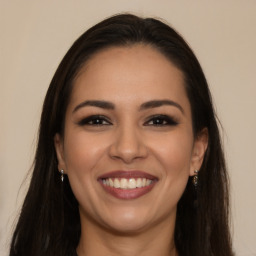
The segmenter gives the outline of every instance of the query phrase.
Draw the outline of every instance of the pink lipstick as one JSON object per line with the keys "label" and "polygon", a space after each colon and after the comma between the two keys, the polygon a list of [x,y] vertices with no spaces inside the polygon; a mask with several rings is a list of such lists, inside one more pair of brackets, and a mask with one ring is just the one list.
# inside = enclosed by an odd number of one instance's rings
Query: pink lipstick
{"label": "pink lipstick", "polygon": [[106,173],[102,175],[98,178],[99,183],[101,184],[105,191],[109,193],[115,197],[121,199],[135,199],[144,195],[152,190],[158,180],[156,176],[151,175],[142,171],[114,171],[112,172]]}

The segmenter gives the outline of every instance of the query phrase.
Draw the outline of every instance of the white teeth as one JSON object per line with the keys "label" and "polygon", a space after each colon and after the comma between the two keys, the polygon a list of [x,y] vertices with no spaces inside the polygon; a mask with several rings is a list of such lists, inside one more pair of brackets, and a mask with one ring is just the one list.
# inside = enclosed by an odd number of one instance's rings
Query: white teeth
{"label": "white teeth", "polygon": [[124,189],[128,188],[127,187],[128,180],[126,179],[121,179],[120,184],[120,188]]}
{"label": "white teeth", "polygon": [[120,183],[118,179],[116,178],[115,177],[113,187],[118,188],[120,188]]}
{"label": "white teeth", "polygon": [[108,179],[103,179],[103,181],[102,181],[104,185],[116,188],[127,189],[132,189],[144,187],[150,185],[153,181],[149,179],[143,178],[139,178],[137,179],[133,178],[127,179],[123,178],[119,179],[117,178],[111,179],[113,178],[106,178]]}
{"label": "white teeth", "polygon": [[109,184],[112,188],[114,185],[114,183],[112,179],[109,179]]}
{"label": "white teeth", "polygon": [[150,185],[151,184],[151,180],[147,179],[146,182],[146,186]]}
{"label": "white teeth", "polygon": [[136,188],[136,182],[134,178],[130,178],[132,179],[129,179],[127,186],[128,184],[128,188],[132,189]]}
{"label": "white teeth", "polygon": [[138,178],[137,181],[136,187],[140,188],[141,186],[142,188],[142,182],[141,178]]}

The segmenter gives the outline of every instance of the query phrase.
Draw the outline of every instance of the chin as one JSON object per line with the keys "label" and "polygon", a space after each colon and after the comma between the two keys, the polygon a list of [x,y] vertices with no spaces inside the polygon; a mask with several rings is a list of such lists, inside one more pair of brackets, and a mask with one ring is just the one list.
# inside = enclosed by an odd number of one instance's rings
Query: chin
{"label": "chin", "polygon": [[129,234],[138,233],[146,229],[149,224],[151,221],[152,217],[148,216],[144,212],[132,209],[121,209],[123,210],[112,212],[107,217],[106,214],[103,218],[104,226],[109,230],[111,230],[116,233],[123,234]]}
{"label": "chin", "polygon": [[132,221],[124,223],[122,222],[123,223],[118,222],[112,223],[111,227],[109,224],[107,230],[110,232],[120,235],[124,236],[125,235],[134,235],[143,232],[147,229],[148,223],[143,223],[139,221],[133,220],[135,221]]}

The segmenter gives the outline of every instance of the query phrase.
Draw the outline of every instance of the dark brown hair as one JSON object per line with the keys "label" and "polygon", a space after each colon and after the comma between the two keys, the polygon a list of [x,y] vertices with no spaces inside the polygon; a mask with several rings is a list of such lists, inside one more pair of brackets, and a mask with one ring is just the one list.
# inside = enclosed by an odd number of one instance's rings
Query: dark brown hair
{"label": "dark brown hair", "polygon": [[119,46],[127,46],[140,43],[154,47],[171,61],[183,73],[186,91],[191,105],[194,134],[195,137],[203,128],[207,128],[209,133],[209,144],[204,161],[199,173],[199,185],[196,192],[190,179],[184,193],[178,204],[175,232],[175,244],[180,256],[232,256],[231,242],[229,230],[229,203],[228,180],[218,127],[207,82],[197,59],[190,48],[181,36],[173,29],[161,21],[151,18],[142,18],[128,14],[114,16],[103,21],[92,27],[77,39],[61,62],[51,82],[44,102],[40,125],[37,149],[34,162],[34,168],[31,181],[13,237],[10,252],[10,256],[51,256],[55,255],[66,256],[75,255],[75,250],[78,244],[81,230],[77,201],[72,192],[67,178],[61,183],[57,166],[57,162],[53,139],[55,134],[63,132],[65,114],[72,88],[73,82],[77,74],[88,60],[96,53],[108,47]]}

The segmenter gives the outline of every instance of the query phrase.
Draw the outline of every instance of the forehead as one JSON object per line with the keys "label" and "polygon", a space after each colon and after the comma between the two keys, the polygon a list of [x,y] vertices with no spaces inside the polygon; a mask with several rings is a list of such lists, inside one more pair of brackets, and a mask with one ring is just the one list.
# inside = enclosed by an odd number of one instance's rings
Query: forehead
{"label": "forehead", "polygon": [[114,47],[103,50],[93,56],[84,66],[79,73],[73,84],[73,89],[70,103],[73,104],[79,100],[90,99],[101,99],[120,102],[131,100],[150,100],[158,98],[169,98],[179,100],[185,97],[187,101],[182,72],[168,59],[164,55],[154,48],[148,45],[139,44],[137,45],[122,47]]}

